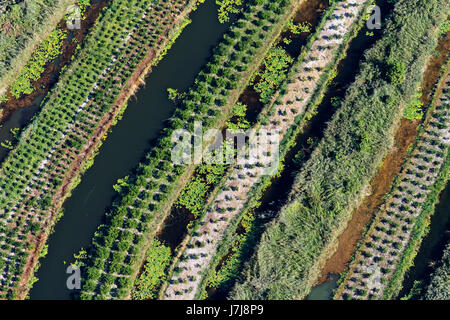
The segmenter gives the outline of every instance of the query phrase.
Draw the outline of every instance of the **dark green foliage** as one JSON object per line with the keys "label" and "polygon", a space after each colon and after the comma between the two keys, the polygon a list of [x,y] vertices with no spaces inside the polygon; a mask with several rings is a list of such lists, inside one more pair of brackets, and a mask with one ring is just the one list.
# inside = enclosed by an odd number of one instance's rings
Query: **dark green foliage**
{"label": "dark green foliage", "polygon": [[400,84],[405,81],[407,69],[403,62],[396,62],[388,65],[388,69],[387,73],[389,81],[394,84]]}
{"label": "dark green foliage", "polygon": [[[133,299],[142,300],[155,299],[161,282],[166,278],[166,269],[170,263],[171,259],[171,252],[170,248],[166,247],[154,239],[151,244],[148,250],[143,272],[136,281],[133,293]],[[131,283],[121,281],[120,286],[124,288],[128,287]],[[119,278],[124,279],[130,280],[130,278]]]}

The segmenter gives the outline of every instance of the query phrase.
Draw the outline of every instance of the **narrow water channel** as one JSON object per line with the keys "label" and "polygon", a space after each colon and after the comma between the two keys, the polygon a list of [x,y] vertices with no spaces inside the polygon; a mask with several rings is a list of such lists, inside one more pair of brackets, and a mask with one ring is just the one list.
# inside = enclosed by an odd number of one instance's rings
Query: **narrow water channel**
{"label": "narrow water channel", "polygon": [[30,299],[70,299],[72,292],[66,288],[66,263],[73,261],[73,254],[90,245],[94,232],[103,221],[105,211],[111,203],[115,193],[112,187],[118,179],[130,174],[140,161],[151,143],[157,137],[165,122],[174,111],[174,106],[167,98],[167,88],[174,88],[184,91],[191,85],[196,75],[207,61],[211,53],[211,49],[216,45],[229,25],[219,23],[217,17],[217,8],[214,0],[208,0],[190,16],[193,21],[183,32],[169,52],[146,80],[146,86],[137,93],[136,97],[131,99],[122,120],[115,126],[102,146],[93,166],[87,171],[79,185],[64,205],[64,215],[49,240],[48,255],[41,260],[41,266],[36,275],[39,279],[30,292]]}

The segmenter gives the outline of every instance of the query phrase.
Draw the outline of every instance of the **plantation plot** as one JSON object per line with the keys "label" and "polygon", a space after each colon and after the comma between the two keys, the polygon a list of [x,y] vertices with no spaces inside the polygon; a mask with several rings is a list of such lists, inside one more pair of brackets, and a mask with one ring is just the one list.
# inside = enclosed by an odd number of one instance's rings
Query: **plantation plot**
{"label": "plantation plot", "polygon": [[382,36],[371,49],[366,51],[365,60],[360,67],[360,71],[354,82],[346,91],[345,99],[339,102],[340,107],[328,124],[319,143],[298,174],[288,200],[264,231],[255,254],[250,259],[232,293],[233,299],[297,299],[306,296],[318,277],[324,262],[335,249],[336,240],[345,227],[354,209],[368,192],[367,187],[391,146],[396,127],[403,114],[403,105],[408,104],[417,92],[425,65],[436,45],[436,31],[445,18],[444,14],[449,4],[438,1],[428,1],[419,0],[412,2],[397,2],[391,16],[386,25]]}
{"label": "plantation plot", "polygon": [[[192,130],[196,121],[202,122],[205,129],[215,126],[222,127],[231,116],[231,108],[236,102],[241,92],[246,86],[259,65],[256,61],[262,61],[271,45],[279,35],[281,28],[292,13],[294,5],[287,0],[249,3],[241,16],[232,26],[221,42],[214,50],[214,55],[210,61],[194,82],[194,86],[187,92],[180,106],[170,120],[170,126],[163,131],[158,143],[146,157],[137,170],[137,174],[129,181],[121,193],[121,199],[113,204],[113,210],[107,214],[107,223],[100,227],[93,240],[94,247],[87,261],[88,265],[81,297],[82,299],[101,298],[127,298],[144,256],[145,251],[152,242],[147,239],[155,234],[166,217],[168,211],[184,186],[189,180],[195,168],[195,164],[185,165],[174,164],[171,158],[172,134],[178,129]],[[205,140],[204,146],[210,142]]]}
{"label": "plantation plot", "polygon": [[75,0],[63,0],[23,1],[9,1],[0,8],[0,40],[0,98],[5,94],[6,89],[15,78],[35,49],[36,46],[51,32],[66,13],[67,8],[75,3]]}
{"label": "plantation plot", "polygon": [[139,78],[164,54],[170,36],[184,23],[186,16],[197,2],[167,1],[156,4],[151,1],[124,0],[111,2],[92,32],[87,38],[83,48],[76,56],[56,87],[44,101],[42,111],[23,133],[16,148],[9,154],[0,171],[0,201],[2,257],[0,261],[1,297],[11,298],[24,297],[29,289],[30,280],[50,230],[58,216],[58,210],[86,163],[129,97],[137,87]]}
{"label": "plantation plot", "polygon": [[[271,154],[266,154],[260,160],[260,165],[236,165],[232,171],[226,183],[215,199],[212,206],[199,223],[198,228],[188,243],[164,294],[164,299],[194,299],[199,292],[199,288],[211,261],[214,257],[217,247],[225,232],[235,217],[244,209],[252,190],[267,172],[265,164],[270,163]],[[342,47],[348,40],[347,34],[352,31],[355,24],[359,19],[368,1],[340,1],[333,10],[328,20],[318,32],[316,38],[303,58],[297,65],[285,92],[277,102],[272,113],[263,125],[257,125],[258,129],[275,134],[279,134],[281,140],[295,123],[295,118],[302,115],[307,109],[308,104],[313,100],[316,92],[329,72],[330,64],[334,62],[336,56],[341,53]]]}
{"label": "plantation plot", "polygon": [[[389,195],[385,203],[376,215],[371,227],[365,237],[362,245],[350,268],[349,273],[338,291],[337,297],[347,299],[375,299],[390,298],[396,293],[411,258],[408,253],[414,249],[409,245],[413,241],[420,241],[422,230],[426,223],[426,214],[430,214],[430,208],[435,204],[429,202],[428,198],[439,185],[444,185],[448,179],[448,154],[450,143],[450,77],[448,77],[443,93],[419,137],[418,142],[411,154],[410,158],[398,178],[399,183]],[[443,183],[437,183],[443,179]]]}
{"label": "plantation plot", "polygon": [[423,296],[424,300],[449,300],[450,298],[450,243],[444,248],[442,257],[439,263],[437,268],[431,276],[431,280]]}

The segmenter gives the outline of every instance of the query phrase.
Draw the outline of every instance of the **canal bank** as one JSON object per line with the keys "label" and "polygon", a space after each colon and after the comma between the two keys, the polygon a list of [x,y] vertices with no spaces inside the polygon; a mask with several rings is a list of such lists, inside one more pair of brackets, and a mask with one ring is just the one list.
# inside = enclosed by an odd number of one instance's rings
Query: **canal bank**
{"label": "canal bank", "polygon": [[0,164],[6,158],[12,146],[16,144],[16,140],[21,132],[28,124],[31,120],[41,109],[41,102],[58,82],[60,76],[63,69],[69,65],[73,58],[79,45],[82,44],[85,38],[95,24],[101,11],[109,2],[109,0],[91,0],[92,5],[87,10],[81,23],[81,29],[68,29],[64,18],[58,24],[58,28],[67,33],[67,37],[61,42],[61,51],[58,57],[57,57],[46,64],[43,72],[38,79],[32,82],[33,91],[29,94],[23,94],[19,97],[14,97],[8,89],[7,95],[8,101],[0,104],[0,142],[7,145],[11,142],[11,147],[0,147]]}
{"label": "canal bank", "polygon": [[84,247],[88,247],[97,228],[103,222],[104,214],[116,193],[112,187],[118,179],[131,174],[152,142],[156,139],[163,127],[165,122],[173,112],[175,107],[167,98],[167,88],[174,88],[183,91],[191,85],[194,78],[210,56],[211,50],[218,42],[227,28],[228,24],[220,24],[217,19],[217,8],[213,0],[208,0],[191,15],[192,23],[186,28],[165,57],[146,80],[146,86],[137,92],[136,97],[130,100],[127,109],[122,118],[110,133],[100,149],[94,164],[85,174],[81,182],[64,205],[64,215],[61,221],[56,225],[55,230],[48,242],[48,255],[41,260],[41,266],[36,275],[39,279],[30,293],[31,299],[71,299],[71,292],[66,287],[66,264],[73,260],[73,253]]}
{"label": "canal bank", "polygon": [[436,263],[440,261],[444,248],[450,240],[450,189],[449,184],[441,193],[439,203],[436,205],[435,212],[431,218],[430,223],[430,230],[426,237],[423,240],[417,255],[414,260],[414,266],[406,273],[402,290],[399,295],[399,297],[404,297],[408,295],[416,281],[420,281],[425,288],[429,283],[431,274],[433,273]]}

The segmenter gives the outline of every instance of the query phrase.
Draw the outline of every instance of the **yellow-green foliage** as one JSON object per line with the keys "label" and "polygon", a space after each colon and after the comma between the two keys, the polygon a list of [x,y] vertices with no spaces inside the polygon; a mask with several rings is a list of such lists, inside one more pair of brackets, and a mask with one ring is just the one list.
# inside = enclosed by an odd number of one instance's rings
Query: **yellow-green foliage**
{"label": "yellow-green foliage", "polygon": [[124,189],[128,188],[129,184],[128,182],[129,178],[129,176],[127,176],[123,178],[117,180],[117,182],[113,187],[114,190],[119,193],[122,193]]}
{"label": "yellow-green foliage", "polygon": [[18,99],[23,94],[29,94],[33,92],[32,82],[38,80],[45,69],[45,65],[57,57],[61,52],[62,41],[67,37],[67,32],[57,28],[50,34],[48,38],[43,41],[37,51],[32,56],[28,63],[22,70],[16,81],[12,84],[10,89],[12,94]]}
{"label": "yellow-green foliage", "polygon": [[250,126],[249,122],[245,119],[246,115],[247,107],[246,105],[241,103],[237,103],[232,109],[233,118],[232,120],[234,121],[228,121],[227,124],[228,129],[232,130],[233,131],[237,131],[241,129],[246,129],[250,127]]}
{"label": "yellow-green foliage", "polygon": [[223,23],[229,21],[230,17],[230,14],[238,13],[240,10],[239,6],[242,6],[243,2],[242,0],[216,0],[216,4],[220,5],[219,10],[218,17],[220,22]]}
{"label": "yellow-green foliage", "polygon": [[288,23],[288,30],[295,34],[300,34],[304,32],[311,32],[311,24],[307,23],[303,23],[295,24],[291,19]]}
{"label": "yellow-green foliage", "polygon": [[444,35],[445,34],[449,31],[450,31],[450,20],[447,20],[441,25],[440,30],[440,35]]}
{"label": "yellow-green foliage", "polygon": [[175,102],[178,98],[180,94],[177,89],[169,88],[167,90],[168,95],[168,99]]}
{"label": "yellow-green foliage", "polygon": [[155,299],[157,295],[157,292],[161,283],[166,277],[166,273],[165,271],[171,260],[171,249],[163,245],[157,240],[153,239],[148,250],[143,272],[136,281],[135,285],[135,289],[133,292],[133,299],[138,300],[142,300]]}
{"label": "yellow-green foliage", "polygon": [[388,67],[388,71],[387,74],[390,81],[394,84],[399,84],[405,81],[406,73],[407,68],[406,67],[404,63],[400,62],[395,62],[393,63],[389,63]]}
{"label": "yellow-green foliage", "polygon": [[5,141],[0,143],[1,146],[5,148],[10,150],[13,149],[12,142],[9,140],[5,140]]}

